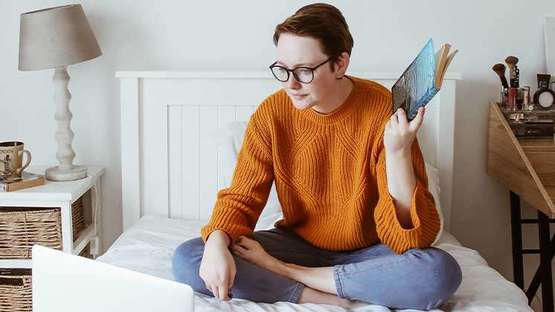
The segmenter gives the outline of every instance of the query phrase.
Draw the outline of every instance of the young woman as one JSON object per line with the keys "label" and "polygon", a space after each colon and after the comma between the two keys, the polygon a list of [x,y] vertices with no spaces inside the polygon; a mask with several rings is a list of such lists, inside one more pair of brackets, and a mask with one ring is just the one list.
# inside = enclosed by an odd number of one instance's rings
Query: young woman
{"label": "young woman", "polygon": [[[249,121],[230,187],[220,190],[210,222],[201,229],[201,237],[184,242],[174,253],[173,271],[177,281],[191,285],[196,291],[225,300],[234,297],[260,302],[326,303],[350,307],[355,300],[402,309],[409,308],[427,310],[437,307],[456,291],[461,281],[461,271],[454,258],[444,251],[430,246],[440,231],[440,220],[432,197],[428,190],[423,158],[415,137],[424,117],[424,109],[409,123],[403,109],[391,114],[391,95],[389,90],[374,82],[346,75],[353,43],[346,21],[338,9],[328,4],[314,4],[303,7],[276,27],[274,39],[277,49],[277,61],[269,67],[283,88],[263,100]],[[270,193],[274,181],[284,216],[272,230],[252,232]]]}

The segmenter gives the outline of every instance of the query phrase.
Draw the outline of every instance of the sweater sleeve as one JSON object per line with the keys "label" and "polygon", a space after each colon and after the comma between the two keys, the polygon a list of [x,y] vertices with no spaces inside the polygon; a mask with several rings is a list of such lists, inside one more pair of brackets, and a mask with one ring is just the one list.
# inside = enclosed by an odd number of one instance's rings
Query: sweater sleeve
{"label": "sweater sleeve", "polygon": [[427,248],[431,245],[439,232],[440,228],[440,218],[433,197],[429,191],[424,160],[420,149],[417,140],[415,139],[411,148],[411,154],[413,167],[416,179],[416,185],[412,197],[410,211],[410,216],[413,228],[403,228],[398,218],[394,200],[389,192],[387,183],[385,150],[383,143],[383,132],[380,137],[375,150],[377,157],[377,162],[375,171],[379,195],[379,199],[374,211],[374,217],[376,224],[376,229],[379,239],[396,253],[401,254],[409,249],[416,248]]}
{"label": "sweater sleeve", "polygon": [[238,157],[231,184],[228,188],[221,189],[218,193],[216,202],[210,220],[201,230],[201,236],[204,242],[213,231],[221,230],[228,234],[232,241],[242,235],[250,234],[254,229],[257,221],[266,203],[274,179],[270,138],[269,134],[260,125],[265,123],[255,111],[248,123],[241,148]]}

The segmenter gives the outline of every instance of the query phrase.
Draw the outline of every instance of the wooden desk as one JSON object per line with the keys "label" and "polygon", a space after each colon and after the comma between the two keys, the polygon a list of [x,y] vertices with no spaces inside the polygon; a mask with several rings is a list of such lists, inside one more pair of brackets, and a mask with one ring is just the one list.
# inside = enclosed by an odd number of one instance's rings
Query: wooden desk
{"label": "wooden desk", "polygon": [[[488,159],[487,170],[488,174],[497,178],[510,190],[512,243],[513,249],[513,271],[515,284],[525,291],[530,304],[541,282],[542,288],[543,312],[553,311],[553,292],[551,262],[555,248],[555,236],[550,239],[549,223],[555,223],[555,219],[552,219],[555,214],[555,141],[551,138],[516,138],[502,112],[496,103],[490,103],[488,147]],[[522,249],[522,225],[527,223],[538,223],[540,249]],[[527,290],[524,286],[523,259],[523,254],[539,254],[541,262]],[[538,219],[521,219],[520,197],[537,209]]]}

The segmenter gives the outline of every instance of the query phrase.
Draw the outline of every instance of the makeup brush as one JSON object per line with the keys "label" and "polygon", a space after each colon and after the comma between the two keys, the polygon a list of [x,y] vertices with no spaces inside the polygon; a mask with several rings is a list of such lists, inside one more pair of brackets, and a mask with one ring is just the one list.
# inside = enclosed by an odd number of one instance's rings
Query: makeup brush
{"label": "makeup brush", "polygon": [[510,70],[510,86],[514,88],[518,88],[519,86],[519,70],[517,66],[517,64],[519,60],[517,57],[513,56],[508,56],[505,60]]}
{"label": "makeup brush", "polygon": [[516,66],[516,64],[517,64],[519,60],[518,57],[512,56],[508,56],[505,60],[505,61],[508,65],[509,67]]}
{"label": "makeup brush", "polygon": [[505,65],[501,63],[496,63],[492,68],[494,72],[498,75],[501,81],[503,88],[508,88],[508,83],[505,76],[506,67]]}

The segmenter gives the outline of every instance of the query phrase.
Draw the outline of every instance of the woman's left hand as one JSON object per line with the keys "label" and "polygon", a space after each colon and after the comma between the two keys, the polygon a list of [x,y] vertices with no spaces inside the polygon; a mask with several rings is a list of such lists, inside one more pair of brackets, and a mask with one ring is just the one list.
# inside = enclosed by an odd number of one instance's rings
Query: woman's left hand
{"label": "woman's left hand", "polygon": [[387,123],[384,130],[384,145],[387,153],[401,153],[405,152],[410,153],[412,143],[423,121],[425,111],[425,107],[420,107],[415,118],[412,121],[408,122],[406,114],[404,110],[400,108],[393,114]]}

